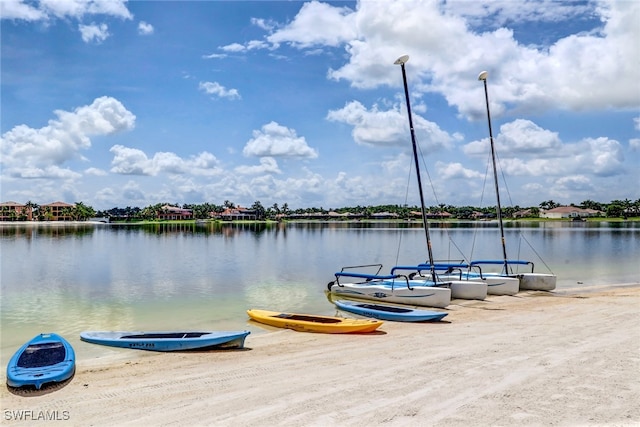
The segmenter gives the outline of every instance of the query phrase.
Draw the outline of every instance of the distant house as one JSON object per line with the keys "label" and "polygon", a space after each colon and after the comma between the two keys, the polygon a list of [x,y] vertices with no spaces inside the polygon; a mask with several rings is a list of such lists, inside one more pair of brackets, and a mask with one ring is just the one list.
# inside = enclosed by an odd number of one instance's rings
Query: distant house
{"label": "distant house", "polygon": [[378,212],[380,213],[375,213],[371,214],[371,218],[374,219],[396,219],[400,216],[396,213],[386,212]]}
{"label": "distant house", "polygon": [[248,220],[257,220],[257,214],[255,210],[244,208],[239,206],[234,208],[227,208],[221,213],[217,213],[215,216],[220,219],[227,221]]}
{"label": "distant house", "polygon": [[[453,215],[445,211],[439,212],[429,212],[431,211],[425,213],[428,219],[450,219]],[[422,218],[422,212],[420,211],[411,211],[410,213],[411,217],[418,218]]]}
{"label": "distant house", "polygon": [[533,215],[532,211],[531,209],[527,209],[525,210],[521,210],[513,213],[513,218],[523,218],[532,217]]}
{"label": "distant house", "polygon": [[285,218],[293,220],[320,220],[328,218],[328,215],[320,212],[315,212],[313,213],[295,213],[284,216]]}
{"label": "distant house", "polygon": [[489,213],[485,213],[477,211],[474,211],[471,217],[474,219],[480,219],[480,220],[484,219],[488,219],[493,217],[496,215]]}
{"label": "distant house", "polygon": [[578,218],[593,217],[602,216],[603,212],[597,210],[589,209],[583,209],[578,207],[572,206],[563,206],[547,210],[541,210],[540,217],[545,218],[557,219],[568,218]]}
{"label": "distant house", "polygon": [[9,221],[32,220],[32,208],[20,203],[9,201],[7,202],[0,203],[0,221]]}
{"label": "distant house", "polygon": [[356,214],[349,212],[347,212],[341,213],[333,211],[329,211],[327,215],[328,219],[355,219],[362,218],[363,214]]}
{"label": "distant house", "polygon": [[158,215],[158,219],[163,220],[188,220],[193,219],[193,211],[190,209],[185,209],[172,206],[166,205],[162,206],[161,210]]}
{"label": "distant house", "polygon": [[39,211],[44,214],[45,220],[52,221],[71,221],[74,219],[72,210],[75,208],[75,204],[71,204],[63,202],[57,201],[52,203],[43,205],[40,206]]}
{"label": "distant house", "polygon": [[448,212],[444,211],[440,212],[431,213],[433,212],[427,212],[427,217],[431,219],[448,219],[452,217],[452,216],[453,215]]}

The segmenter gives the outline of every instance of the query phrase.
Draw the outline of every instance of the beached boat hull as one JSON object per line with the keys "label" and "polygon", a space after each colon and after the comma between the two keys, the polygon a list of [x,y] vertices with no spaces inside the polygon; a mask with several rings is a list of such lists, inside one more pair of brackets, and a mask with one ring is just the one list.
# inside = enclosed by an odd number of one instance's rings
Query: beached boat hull
{"label": "beached boat hull", "polygon": [[497,276],[491,276],[483,277],[482,281],[485,280],[488,286],[487,294],[491,295],[507,295],[512,296],[517,294],[519,290],[519,285],[520,281],[512,277],[496,275]]}
{"label": "beached boat hull", "polygon": [[556,289],[556,281],[557,277],[553,274],[541,273],[520,273],[516,275],[519,280],[519,290],[533,290],[548,291]]}
{"label": "beached boat hull", "polygon": [[526,266],[532,270],[529,272],[512,272],[510,268],[508,273],[502,272],[503,273],[491,272],[487,273],[483,271],[482,276],[505,277],[515,278],[519,280],[519,291],[529,290],[546,291],[554,290],[556,286],[556,282],[557,278],[555,274],[549,273],[534,273],[534,265],[531,261],[523,260],[510,260],[477,260],[471,261],[470,265],[474,268],[483,265],[502,265],[510,267],[514,265],[519,266]]}
{"label": "beached boat hull", "polygon": [[486,298],[488,290],[488,286],[486,282],[471,280],[446,280],[447,283],[450,283],[451,291],[451,298],[454,299],[479,300],[483,300]]}
{"label": "beached boat hull", "polygon": [[333,303],[341,310],[360,315],[387,321],[410,322],[417,322],[438,321],[445,317],[448,313],[444,312],[424,310],[398,306],[369,303],[342,300],[338,300]]}
{"label": "beached boat hull", "polygon": [[513,295],[517,294],[520,288],[520,281],[518,278],[506,276],[502,276],[498,274],[486,273],[482,274],[482,278],[478,273],[464,271],[460,274],[445,275],[441,275],[440,278],[445,281],[452,279],[459,279],[476,282],[480,281],[485,283],[487,288],[486,293],[489,295]]}
{"label": "beached boat hull", "polygon": [[447,307],[451,301],[451,290],[449,287],[429,286],[425,286],[423,280],[410,280],[408,287],[404,281],[382,280],[384,281],[375,281],[352,283],[333,283],[330,287],[330,292],[338,296],[375,301],[426,307],[443,308]]}
{"label": "beached boat hull", "polygon": [[39,334],[21,347],[11,358],[7,367],[7,385],[11,387],[19,387],[32,386],[39,390],[44,385],[50,383],[57,383],[65,381],[72,377],[75,371],[75,353],[71,345],[63,338],[55,333]]}
{"label": "beached boat hull", "polygon": [[[488,286],[486,282],[481,280],[477,280],[463,276],[467,273],[459,269],[469,267],[465,264],[449,263],[438,263],[433,265],[433,269],[437,280],[436,285],[445,284],[451,288],[451,299],[484,300],[487,295]],[[434,286],[433,276],[425,276],[423,272],[432,269],[431,264],[421,264],[416,267],[418,270],[418,274],[413,274],[409,276],[414,280],[424,280],[430,286]],[[415,268],[410,266],[396,266],[393,270],[406,269]],[[447,270],[443,273],[435,272],[439,270]],[[453,272],[448,271],[453,269]]]}
{"label": "beached boat hull", "polygon": [[90,343],[114,347],[164,352],[171,351],[181,351],[201,349],[226,348],[243,348],[246,336],[251,332],[247,331],[220,331],[212,332],[184,331],[127,332],[123,331],[85,331],[80,334],[81,340]]}
{"label": "beached boat hull", "polygon": [[263,310],[252,309],[247,311],[250,318],[258,322],[272,326],[304,332],[331,333],[365,333],[374,331],[384,323],[380,320],[366,319],[350,319],[337,317],[302,314],[286,313]]}

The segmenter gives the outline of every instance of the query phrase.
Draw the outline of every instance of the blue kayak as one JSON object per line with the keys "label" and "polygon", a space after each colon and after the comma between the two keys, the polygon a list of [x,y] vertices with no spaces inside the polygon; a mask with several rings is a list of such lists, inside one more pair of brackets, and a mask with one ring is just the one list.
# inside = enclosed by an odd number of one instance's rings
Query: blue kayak
{"label": "blue kayak", "polygon": [[195,331],[161,331],[147,332],[85,331],[80,334],[81,340],[95,344],[124,348],[148,350],[153,351],[179,351],[216,348],[242,348],[246,337],[250,332],[244,331],[199,332]]}
{"label": "blue kayak", "polygon": [[39,334],[21,347],[11,358],[7,367],[7,385],[13,387],[34,386],[38,390],[45,384],[62,382],[72,377],[75,371],[75,352],[69,343],[59,335],[53,333]]}
{"label": "blue kayak", "polygon": [[333,302],[339,309],[352,313],[387,321],[412,322],[437,321],[445,317],[447,313],[443,312],[418,309],[389,305],[341,300],[337,300]]}

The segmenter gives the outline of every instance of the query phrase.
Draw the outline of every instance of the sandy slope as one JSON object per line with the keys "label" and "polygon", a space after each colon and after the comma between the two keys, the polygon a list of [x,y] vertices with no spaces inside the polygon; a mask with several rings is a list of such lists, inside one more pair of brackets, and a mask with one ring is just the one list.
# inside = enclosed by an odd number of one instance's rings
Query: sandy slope
{"label": "sandy slope", "polygon": [[272,333],[247,337],[247,350],[191,353],[156,353],[122,350],[117,357],[78,361],[76,376],[64,386],[43,392],[17,393],[1,388],[2,425],[43,425],[32,418],[53,417],[56,425],[101,426],[129,425],[316,426],[399,426],[540,425],[573,426],[596,425],[640,425],[640,284],[626,286],[552,293],[522,293],[515,297],[491,297],[485,301],[463,301],[450,307],[448,321],[437,324],[405,324],[386,322],[379,333],[364,335],[324,335],[272,329]]}

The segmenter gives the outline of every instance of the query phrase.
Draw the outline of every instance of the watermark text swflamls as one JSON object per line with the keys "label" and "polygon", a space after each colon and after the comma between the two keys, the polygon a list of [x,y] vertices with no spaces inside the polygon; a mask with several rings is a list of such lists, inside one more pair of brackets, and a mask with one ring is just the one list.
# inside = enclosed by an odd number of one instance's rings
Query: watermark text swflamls
{"label": "watermark text swflamls", "polygon": [[32,410],[22,409],[20,410],[4,410],[4,421],[64,421],[70,420],[70,412],[66,410]]}

